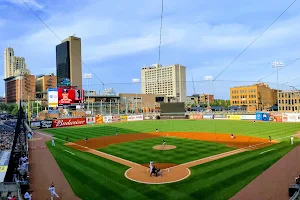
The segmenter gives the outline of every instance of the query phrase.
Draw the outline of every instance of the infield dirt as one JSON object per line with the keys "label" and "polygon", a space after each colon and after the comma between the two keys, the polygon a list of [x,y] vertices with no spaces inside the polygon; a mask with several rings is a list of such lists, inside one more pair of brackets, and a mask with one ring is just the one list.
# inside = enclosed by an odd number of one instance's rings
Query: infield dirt
{"label": "infield dirt", "polygon": [[[267,139],[244,136],[237,135],[233,140],[229,134],[225,134],[201,132],[155,132],[153,133],[129,134],[121,134],[113,136],[107,136],[96,138],[92,138],[87,141],[83,140],[66,143],[66,145],[78,150],[88,152],[105,158],[124,165],[130,167],[124,174],[126,178],[140,183],[151,184],[160,184],[176,182],[187,178],[191,173],[189,168],[194,166],[236,154],[246,151],[261,148],[278,142],[274,141],[271,142]],[[121,143],[152,138],[156,138],[157,137],[172,137],[192,139],[226,144],[226,145],[238,149],[205,158],[178,165],[170,164],[172,163],[156,163],[163,171],[163,175],[158,177],[150,177],[149,169],[148,165],[135,163],[118,157],[94,150],[104,148],[112,144],[116,144]]]}

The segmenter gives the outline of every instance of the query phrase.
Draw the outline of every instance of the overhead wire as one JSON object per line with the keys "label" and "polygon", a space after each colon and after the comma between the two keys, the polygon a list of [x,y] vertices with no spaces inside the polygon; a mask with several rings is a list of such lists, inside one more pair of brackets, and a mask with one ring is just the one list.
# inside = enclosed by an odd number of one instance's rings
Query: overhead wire
{"label": "overhead wire", "polygon": [[[286,65],[280,68],[278,68],[278,71],[279,71],[291,65],[297,61],[300,60],[300,57],[297,58]],[[273,72],[265,76],[257,81],[258,82],[259,82],[264,79],[276,73],[277,71],[273,71]]]}
{"label": "overhead wire", "polygon": [[[55,31],[51,29],[50,26],[46,25],[48,24],[44,22],[45,21],[41,19],[31,8],[24,0],[21,0],[26,7],[43,23],[52,33],[60,42],[64,41],[54,32]],[[98,74],[96,74],[80,59],[82,58],[79,58],[70,48],[70,51],[84,66],[99,80],[103,86],[103,90],[104,89],[104,85],[105,85],[103,81],[96,75]]]}
{"label": "overhead wire", "polygon": [[162,35],[163,21],[164,5],[164,0],[162,0],[161,3],[161,18],[160,23],[161,21],[160,26],[160,36],[159,45],[158,60],[158,66],[160,63],[161,55],[161,51]]}
{"label": "overhead wire", "polygon": [[213,81],[214,81],[228,69],[240,56],[245,53],[247,49],[249,49],[261,36],[274,24],[286,11],[298,0],[294,0],[276,19],[261,32],[247,47],[232,60],[219,74],[215,77]]}

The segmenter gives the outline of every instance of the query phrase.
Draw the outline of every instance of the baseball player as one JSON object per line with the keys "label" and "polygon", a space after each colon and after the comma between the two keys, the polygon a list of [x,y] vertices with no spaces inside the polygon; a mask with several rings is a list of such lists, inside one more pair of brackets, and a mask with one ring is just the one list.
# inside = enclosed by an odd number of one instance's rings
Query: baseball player
{"label": "baseball player", "polygon": [[88,141],[88,138],[86,136],[85,143],[89,142]]}
{"label": "baseball player", "polygon": [[293,145],[294,137],[292,135],[290,139],[291,145]]}
{"label": "baseball player", "polygon": [[149,167],[150,169],[150,176],[151,176],[153,168],[153,161],[150,161]]}
{"label": "baseball player", "polygon": [[272,138],[271,140],[271,136],[269,136],[269,140],[271,143]]}
{"label": "baseball player", "polygon": [[156,132],[158,132],[158,129],[156,127]]}
{"label": "baseball player", "polygon": [[166,141],[164,139],[162,140],[163,144],[161,145],[165,146],[166,145]]}
{"label": "baseball player", "polygon": [[52,141],[52,146],[55,146],[55,142],[53,138]]}
{"label": "baseball player", "polygon": [[55,189],[54,184],[50,184],[52,185],[47,189],[50,191],[51,196],[51,200],[53,200],[53,198],[55,195],[58,199],[59,197],[55,191]]}
{"label": "baseball player", "polygon": [[235,138],[234,134],[231,134],[231,139],[234,139]]}
{"label": "baseball player", "polygon": [[118,130],[116,130],[116,137],[118,134]]}
{"label": "baseball player", "polygon": [[68,137],[66,137],[66,141],[68,144],[69,140]]}

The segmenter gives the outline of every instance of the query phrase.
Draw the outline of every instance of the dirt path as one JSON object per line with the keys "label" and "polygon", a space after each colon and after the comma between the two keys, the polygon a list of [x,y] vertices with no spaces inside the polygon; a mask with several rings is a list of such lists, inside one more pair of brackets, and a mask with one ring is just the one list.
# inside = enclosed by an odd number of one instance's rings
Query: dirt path
{"label": "dirt path", "polygon": [[234,196],[230,200],[241,200],[239,199],[248,200],[254,200],[252,199],[261,200],[288,200],[289,198],[288,193],[288,189],[290,185],[294,183],[295,179],[300,173],[300,145],[287,154],[257,177],[245,187]]}
{"label": "dirt path", "polygon": [[[116,144],[133,141],[152,138],[161,137],[172,137],[185,138],[204,141],[220,143],[226,144],[228,146],[236,148],[241,148],[255,145],[260,144],[270,145],[267,139],[253,137],[247,136],[242,136],[238,135],[235,139],[231,139],[230,134],[211,133],[205,132],[154,132],[152,133],[130,134],[121,134],[114,136],[108,136],[93,138],[88,139],[88,142],[85,142],[85,140],[79,140],[72,143],[78,144],[79,150],[85,150],[80,147],[81,146],[87,147],[93,149],[97,149],[104,148],[112,144]],[[272,143],[277,143],[277,141],[273,141]],[[72,146],[75,148],[77,146]]]}
{"label": "dirt path", "polygon": [[[176,182],[180,181],[188,177],[191,173],[189,168],[194,166],[237,154],[249,150],[260,148],[277,142],[275,141],[271,143],[266,139],[244,136],[238,136],[232,140],[229,134],[223,134],[196,132],[153,132],[155,133],[131,134],[124,134],[113,136],[108,136],[89,139],[87,142],[83,140],[67,143],[66,145],[78,150],[91,153],[124,165],[130,167],[125,173],[125,177],[136,182],[148,184],[162,184]],[[226,144],[228,146],[239,147],[239,149],[219,154],[175,166],[170,166],[162,170],[164,175],[158,178],[149,176],[149,166],[138,164],[94,149],[105,148],[109,145],[138,140],[159,137],[163,137],[172,137],[187,138],[197,140],[201,140]]]}
{"label": "dirt path", "polygon": [[47,146],[46,146],[45,142],[50,140],[52,138],[43,134],[35,133],[33,140],[29,141],[29,163],[30,163],[29,167],[30,181],[29,179],[30,186],[33,191],[33,199],[40,200],[50,200],[50,193],[47,188],[54,182],[57,194],[61,197],[58,199],[67,200],[80,200],[73,192],[70,186],[56,162]]}

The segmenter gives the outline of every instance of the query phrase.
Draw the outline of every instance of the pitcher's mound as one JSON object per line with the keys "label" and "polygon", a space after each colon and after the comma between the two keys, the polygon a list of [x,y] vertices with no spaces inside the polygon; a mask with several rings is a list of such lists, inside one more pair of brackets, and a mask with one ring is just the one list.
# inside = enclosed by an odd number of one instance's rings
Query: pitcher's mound
{"label": "pitcher's mound", "polygon": [[177,147],[173,145],[157,145],[152,147],[154,148],[152,149],[161,150],[169,150],[174,149]]}

